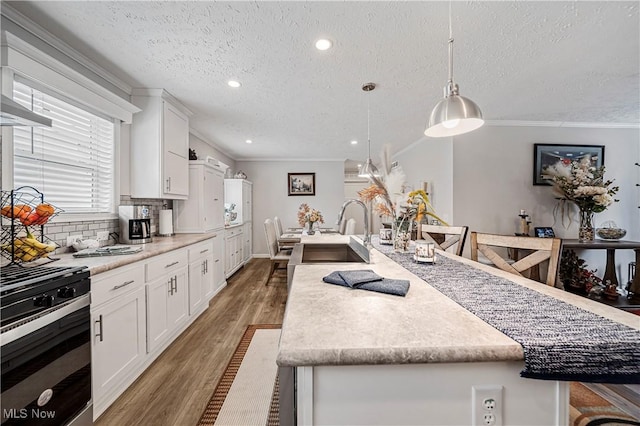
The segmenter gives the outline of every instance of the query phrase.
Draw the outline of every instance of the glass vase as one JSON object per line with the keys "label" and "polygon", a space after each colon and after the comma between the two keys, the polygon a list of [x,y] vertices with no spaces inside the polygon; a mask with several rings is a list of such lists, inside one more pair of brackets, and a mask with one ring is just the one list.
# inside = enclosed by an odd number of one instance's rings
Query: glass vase
{"label": "glass vase", "polygon": [[581,242],[590,242],[594,240],[594,232],[593,219],[594,213],[593,211],[580,209],[579,213],[580,217],[578,239]]}
{"label": "glass vase", "polygon": [[392,239],[393,243],[394,251],[399,252],[408,252],[409,248],[410,233],[409,228],[409,221],[407,220],[397,219],[392,222]]}
{"label": "glass vase", "polygon": [[307,235],[314,235],[315,231],[314,232],[313,227],[315,222],[308,222],[308,226]]}

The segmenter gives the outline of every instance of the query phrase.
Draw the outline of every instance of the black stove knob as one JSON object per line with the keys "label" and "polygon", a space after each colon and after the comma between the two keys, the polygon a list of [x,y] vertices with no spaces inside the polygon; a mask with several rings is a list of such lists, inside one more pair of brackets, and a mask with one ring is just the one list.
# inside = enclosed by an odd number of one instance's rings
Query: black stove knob
{"label": "black stove knob", "polygon": [[52,307],[54,303],[55,299],[55,296],[51,295],[47,295],[45,294],[41,296],[37,296],[33,298],[34,304],[34,306],[43,307]]}
{"label": "black stove knob", "polygon": [[58,297],[65,298],[72,298],[74,297],[76,293],[76,289],[72,287],[63,287],[65,288],[60,288],[57,293]]}

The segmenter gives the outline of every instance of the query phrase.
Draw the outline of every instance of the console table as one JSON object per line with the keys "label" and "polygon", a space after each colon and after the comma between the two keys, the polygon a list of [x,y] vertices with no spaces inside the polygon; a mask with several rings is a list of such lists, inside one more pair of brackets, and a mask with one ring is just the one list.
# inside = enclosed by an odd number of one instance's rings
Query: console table
{"label": "console table", "polygon": [[[619,283],[615,270],[615,251],[618,249],[630,249],[635,251],[636,265],[640,265],[640,242],[621,240],[612,241],[604,240],[596,240],[589,242],[581,242],[576,239],[563,239],[562,249],[583,249],[587,250],[600,249],[607,249],[607,259],[603,282],[609,281],[617,286]],[[634,294],[636,299],[640,297],[640,274],[636,273],[632,281],[630,289]]]}

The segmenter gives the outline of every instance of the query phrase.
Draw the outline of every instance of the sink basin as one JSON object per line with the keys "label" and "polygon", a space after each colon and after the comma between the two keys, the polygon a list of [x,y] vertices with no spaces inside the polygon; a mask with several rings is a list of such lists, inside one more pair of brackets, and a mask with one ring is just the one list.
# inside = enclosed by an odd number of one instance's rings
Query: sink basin
{"label": "sink basin", "polygon": [[329,243],[325,244],[319,243],[299,243],[294,246],[288,265],[288,284],[290,287],[295,266],[303,264],[344,263],[369,263],[369,250],[356,240],[351,238],[348,244],[338,243]]}
{"label": "sink basin", "polygon": [[301,244],[302,248],[301,264],[311,263],[330,263],[353,262],[364,262],[368,261],[365,259],[351,247],[347,244]]}

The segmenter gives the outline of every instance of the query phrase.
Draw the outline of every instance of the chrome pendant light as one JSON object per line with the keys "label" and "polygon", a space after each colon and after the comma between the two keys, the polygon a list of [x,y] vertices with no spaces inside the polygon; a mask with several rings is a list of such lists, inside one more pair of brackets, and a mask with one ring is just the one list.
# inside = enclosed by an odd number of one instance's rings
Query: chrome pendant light
{"label": "chrome pendant light", "polygon": [[[367,128],[368,150],[368,156],[365,162],[360,169],[358,176],[366,178],[379,177],[380,175],[378,170],[371,160],[371,152],[370,131],[370,102],[368,97],[367,106]],[[367,83],[362,86],[362,90],[366,92],[370,92],[374,90],[376,86],[375,83]]]}
{"label": "chrome pendant light", "polygon": [[449,3],[449,38],[448,42],[449,50],[449,76],[447,84],[444,89],[444,99],[439,102],[432,111],[429,120],[425,133],[426,136],[435,137],[442,137],[460,135],[474,130],[482,126],[484,122],[480,108],[471,100],[459,95],[459,90],[458,85],[453,82],[453,44],[454,40],[452,35],[451,2]]}

